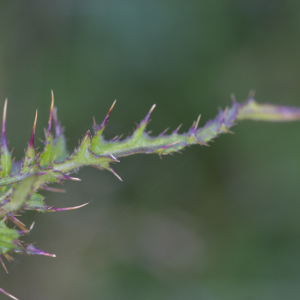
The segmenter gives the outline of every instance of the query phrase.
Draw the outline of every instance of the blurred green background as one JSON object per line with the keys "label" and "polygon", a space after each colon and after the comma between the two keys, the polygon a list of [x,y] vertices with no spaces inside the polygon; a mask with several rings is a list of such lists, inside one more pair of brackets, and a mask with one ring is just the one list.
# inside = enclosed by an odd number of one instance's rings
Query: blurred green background
{"label": "blurred green background", "polygon": [[[25,238],[27,242],[37,241],[36,246],[57,255],[57,258],[15,256],[15,261],[8,264],[9,276],[1,270],[1,287],[23,300],[30,299],[173,300],[300,299],[300,203],[299,199],[300,157],[299,123],[279,124],[244,122],[233,128],[235,135],[223,135],[208,147],[192,147],[179,154],[164,157],[139,155],[122,159],[114,168],[124,181],[119,181],[109,172],[86,168],[79,171],[82,182],[65,182],[66,194],[45,193],[48,204],[60,207],[77,205],[93,200],[88,206],[76,211],[49,214],[27,213],[21,219],[28,224],[36,222],[33,232]],[[203,1],[181,0],[123,1],[119,0],[103,1],[99,0],[71,1],[62,0],[40,1],[2,0],[0,4],[0,105],[8,98],[7,136],[16,161],[21,159],[29,139],[36,107],[38,111],[37,137],[44,138],[43,129],[47,124],[51,89],[53,89],[60,119],[65,128],[70,152],[87,130],[92,128],[92,116],[100,123],[114,100],[118,100],[105,133],[107,138],[123,133],[128,134],[154,103],[158,104],[149,127],[156,135],[169,126],[173,131],[181,122],[186,132],[198,115],[202,114],[201,125],[216,115],[218,107],[230,105],[230,93],[235,92],[238,101],[244,101],[250,89],[255,88],[257,101],[300,106],[300,2],[291,0],[217,0]],[[43,147],[37,138],[36,146]]]}

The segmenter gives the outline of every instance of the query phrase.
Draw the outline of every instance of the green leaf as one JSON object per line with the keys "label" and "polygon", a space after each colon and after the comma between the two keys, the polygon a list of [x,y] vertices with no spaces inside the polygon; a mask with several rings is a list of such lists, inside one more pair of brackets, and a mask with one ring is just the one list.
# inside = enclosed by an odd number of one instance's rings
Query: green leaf
{"label": "green leaf", "polygon": [[12,229],[8,228],[3,219],[3,221],[0,222],[0,254],[4,254],[20,248],[20,247],[13,243],[16,239],[17,240],[20,236],[19,232],[16,229]]}
{"label": "green leaf", "polygon": [[31,175],[19,183],[14,185],[13,191],[10,198],[10,202],[6,203],[2,208],[2,209],[6,214],[12,212],[20,210],[25,203],[26,201],[29,197],[33,190],[34,184],[36,181],[38,177],[38,175]]}
{"label": "green leaf", "polygon": [[44,200],[45,198],[41,195],[37,193],[34,192],[31,196],[29,200],[26,201],[26,210],[34,210],[43,212],[47,210],[48,206],[45,204]]}

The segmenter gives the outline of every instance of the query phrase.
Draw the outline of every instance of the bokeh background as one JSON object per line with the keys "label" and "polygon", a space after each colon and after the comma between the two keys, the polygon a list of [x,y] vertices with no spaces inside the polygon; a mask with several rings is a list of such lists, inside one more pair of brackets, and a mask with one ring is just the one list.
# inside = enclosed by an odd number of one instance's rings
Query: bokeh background
{"label": "bokeh background", "polygon": [[[173,300],[300,299],[300,188],[299,123],[279,124],[244,122],[233,129],[236,134],[220,136],[210,147],[192,147],[179,154],[164,157],[139,155],[122,159],[114,168],[122,178],[122,183],[108,172],[85,167],[78,174],[82,182],[65,182],[66,194],[45,193],[48,204],[60,207],[77,205],[93,200],[88,206],[76,211],[42,214],[28,212],[22,219],[27,224],[36,221],[32,234],[25,238],[27,242],[37,241],[36,246],[56,254],[57,258],[15,256],[15,261],[7,264],[10,274],[0,271],[1,287],[23,300],[30,299]],[[66,132],[70,152],[87,130],[92,128],[92,116],[100,123],[114,100],[118,100],[105,133],[107,138],[132,131],[135,124],[143,118],[153,103],[157,104],[149,128],[157,135],[167,127],[174,129],[181,123],[186,131],[198,115],[202,114],[201,125],[216,115],[218,107],[230,105],[230,93],[234,92],[239,102],[245,100],[250,89],[255,88],[257,101],[300,106],[300,2],[291,0],[215,0],[205,1],[179,0],[123,1],[119,0],[103,1],[99,0],[71,1],[62,0],[42,1],[2,0],[0,4],[0,105],[8,98],[7,136],[16,161],[21,159],[30,136],[35,110],[38,109],[37,137],[44,138],[43,129],[47,124],[50,101],[50,89],[54,90],[58,114]],[[36,146],[43,147],[37,138]]]}

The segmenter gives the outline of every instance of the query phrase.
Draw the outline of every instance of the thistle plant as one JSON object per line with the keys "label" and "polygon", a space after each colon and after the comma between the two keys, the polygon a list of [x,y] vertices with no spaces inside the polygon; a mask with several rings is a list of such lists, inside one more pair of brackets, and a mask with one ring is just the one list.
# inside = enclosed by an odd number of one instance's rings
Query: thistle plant
{"label": "thistle plant", "polygon": [[[105,140],[103,133],[112,110],[116,102],[113,103],[102,123],[98,126],[94,118],[93,134],[88,130],[73,153],[69,155],[67,150],[65,135],[57,116],[57,110],[54,106],[54,97],[52,91],[52,99],[48,127],[45,131],[44,151],[38,153],[34,147],[34,139],[37,120],[37,111],[35,117],[32,133],[24,158],[21,163],[13,163],[11,152],[8,148],[5,131],[7,99],[4,103],[1,143],[0,180],[0,261],[6,271],[3,257],[10,261],[12,253],[32,255],[41,255],[55,257],[55,255],[41,250],[32,244],[24,244],[21,239],[23,235],[30,232],[32,225],[29,229],[16,217],[28,210],[34,210],[40,212],[51,212],[76,209],[88,204],[86,203],[76,207],[58,208],[46,204],[44,197],[39,193],[44,190],[57,191],[60,190],[48,186],[52,183],[61,183],[65,180],[79,181],[81,179],[69,176],[83,166],[92,166],[102,170],[108,170],[121,180],[112,168],[111,163],[119,162],[119,158],[139,153],[165,155],[179,152],[188,146],[196,144],[205,146],[220,134],[231,133],[231,128],[239,120],[252,120],[282,122],[300,120],[300,108],[257,103],[251,94],[244,103],[240,104],[232,96],[232,106],[220,111],[214,119],[207,122],[204,127],[198,128],[200,116],[193,123],[190,129],[185,133],[179,133],[180,126],[169,135],[164,131],[156,137],[150,135],[146,128],[150,120],[150,116],[156,106],[154,104],[150,110],[131,135],[125,138],[118,136],[110,140]],[[1,292],[14,299],[15,297],[0,288]],[[21,165],[18,171],[17,164]],[[53,133],[53,124],[55,133]]]}

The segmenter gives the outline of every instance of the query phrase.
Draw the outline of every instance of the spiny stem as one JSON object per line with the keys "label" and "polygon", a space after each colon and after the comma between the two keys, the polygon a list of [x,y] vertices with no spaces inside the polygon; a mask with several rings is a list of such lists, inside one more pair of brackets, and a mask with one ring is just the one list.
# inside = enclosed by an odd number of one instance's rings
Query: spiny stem
{"label": "spiny stem", "polygon": [[[184,133],[179,133],[181,124],[171,134],[167,134],[168,128],[156,137],[152,136],[146,130],[151,115],[156,105],[154,104],[144,118],[137,126],[131,136],[121,140],[122,135],[109,140],[105,140],[103,133],[116,102],[115,100],[99,127],[94,120],[94,137],[88,130],[73,153],[69,155],[67,149],[64,131],[58,120],[56,107],[54,107],[54,94],[51,90],[51,104],[44,151],[38,154],[34,148],[34,138],[37,120],[37,110],[35,117],[32,132],[21,170],[15,174],[11,172],[12,164],[11,154],[8,150],[5,132],[7,105],[7,100],[5,100],[3,114],[1,143],[0,214],[0,263],[5,267],[1,254],[9,258],[8,252],[32,255],[41,255],[55,257],[55,255],[36,248],[33,244],[25,245],[19,240],[22,235],[29,233],[33,226],[34,222],[29,230],[15,217],[25,210],[33,210],[41,212],[49,212],[71,210],[83,207],[89,203],[73,207],[57,208],[46,204],[43,196],[38,193],[39,189],[57,192],[64,192],[64,190],[48,187],[49,183],[61,183],[65,180],[81,181],[80,179],[69,175],[73,172],[76,172],[80,167],[89,166],[108,170],[121,180],[120,176],[113,170],[110,164],[119,162],[118,158],[139,153],[149,154],[154,152],[160,156],[177,152],[188,146],[196,144],[205,146],[222,133],[232,133],[230,130],[237,120],[247,120],[245,119],[279,122],[300,120],[300,108],[257,103],[254,99],[254,94],[249,95],[247,101],[241,104],[237,103],[234,96],[232,96],[232,107],[221,110],[215,118],[209,121],[202,127],[198,128],[201,115],[194,121],[190,129]],[[5,224],[8,219],[21,229],[10,228]],[[14,299],[16,298],[0,288],[1,292]],[[53,122],[55,127],[55,138],[52,133]]]}

